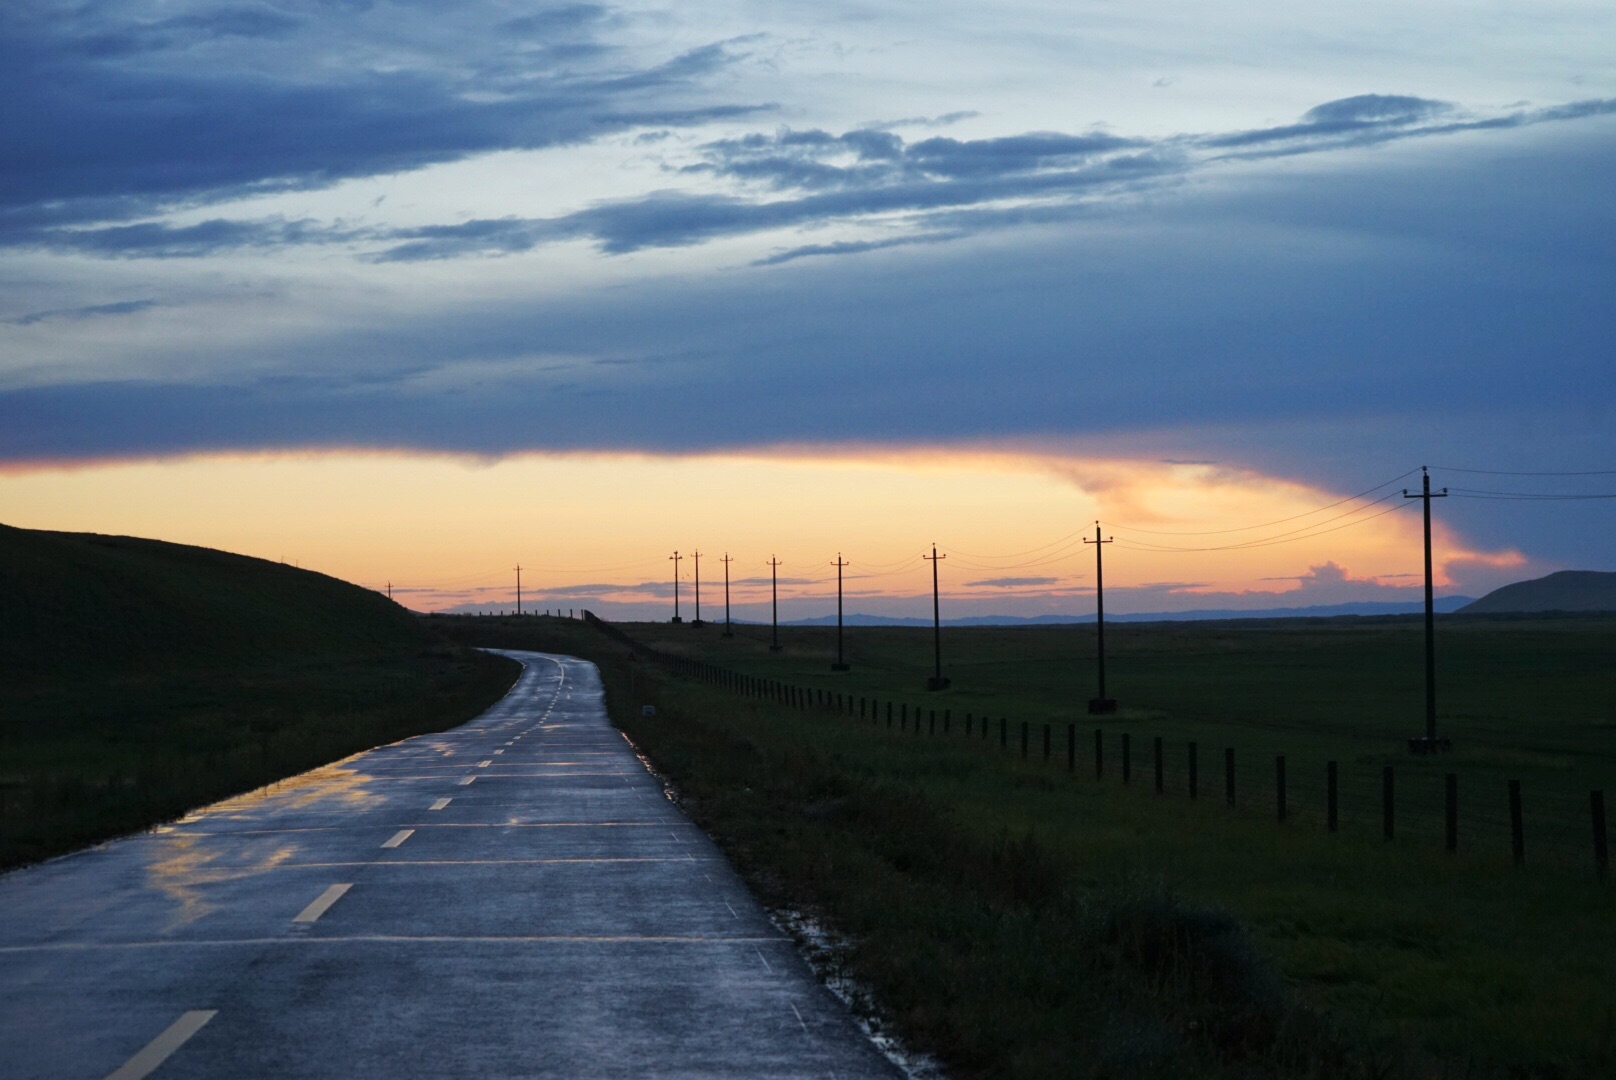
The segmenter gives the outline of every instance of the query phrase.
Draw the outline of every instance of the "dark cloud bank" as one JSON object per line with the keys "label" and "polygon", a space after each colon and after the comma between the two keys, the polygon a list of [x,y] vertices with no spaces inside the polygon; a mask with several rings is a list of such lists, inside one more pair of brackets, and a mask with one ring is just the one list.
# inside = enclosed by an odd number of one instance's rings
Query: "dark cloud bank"
{"label": "dark cloud bank", "polygon": [[[306,42],[316,5],[250,6],[127,26],[96,19],[96,9],[22,3],[0,10],[0,244],[130,256],[197,256],[223,250],[341,243],[385,261],[511,253],[557,239],[588,239],[612,253],[886,215],[889,234],[786,247],[751,269],[571,297],[434,312],[242,350],[241,368],[281,376],[37,386],[0,391],[0,460],[19,462],[275,447],[367,446],[498,454],[527,449],[695,451],[787,442],[953,443],[1045,439],[1074,452],[1222,459],[1351,490],[1423,462],[1503,468],[1599,468],[1616,459],[1609,342],[1616,336],[1616,221],[1608,211],[1616,132],[1606,100],[1478,118],[1451,104],[1371,94],[1321,105],[1287,126],[1148,141],[1106,132],[907,138],[882,126],[841,133],[783,130],[709,142],[680,166],[730,193],[659,192],[549,219],[501,219],[387,232],[292,220],[163,223],[161,213],[257,191],[305,188],[508,148],[548,146],[747,113],[758,105],[710,96],[703,81],[745,52],[745,43],[715,44],[643,69],[627,67],[598,33],[612,14],[587,4],[553,8],[546,28],[510,26],[502,49],[412,70],[361,55],[322,83],[277,65],[290,43]],[[1588,507],[1532,509],[1545,556],[1589,550]],[[16,315],[14,325],[160,316],[135,297]],[[1481,539],[1510,544],[1514,504],[1476,507],[1444,507]],[[1396,142],[1421,153],[1327,158],[1307,174],[1275,167],[1275,159]],[[455,381],[458,364],[509,363],[499,381]],[[521,359],[539,353],[590,358],[571,366]],[[471,4],[456,19],[491,18],[493,9]],[[324,22],[320,41],[345,40]]]}
{"label": "dark cloud bank", "polygon": [[[500,6],[473,2],[420,14],[399,6],[301,4],[204,7],[184,16],[147,20],[107,13],[137,8],[21,2],[0,9],[0,243],[64,248],[102,254],[195,255],[237,246],[285,245],[348,238],[345,232],[304,222],[214,222],[178,230],[152,222],[107,229],[107,221],[124,221],[254,193],[322,187],[349,178],[391,174],[493,151],[573,144],[645,126],[683,126],[757,112],[758,104],[704,101],[700,82],[744,53],[741,44],[717,42],[645,68],[627,67],[595,33],[608,14],[595,4],[571,4],[496,25]],[[412,31],[421,40],[397,57],[344,48],[347,41],[408,39]],[[473,32],[480,46],[457,56],[453,42]]]}

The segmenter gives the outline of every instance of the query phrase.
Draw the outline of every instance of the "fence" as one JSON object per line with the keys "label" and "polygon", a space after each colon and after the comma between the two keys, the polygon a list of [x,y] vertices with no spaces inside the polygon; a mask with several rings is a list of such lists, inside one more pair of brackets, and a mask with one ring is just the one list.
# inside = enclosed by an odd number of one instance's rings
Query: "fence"
{"label": "fence", "polygon": [[1410,763],[1406,768],[1378,762],[1321,760],[1317,756],[1242,752],[1234,746],[1201,746],[1196,740],[1172,743],[1122,722],[1099,726],[1035,723],[999,715],[966,713],[956,718],[951,710],[806,686],[741,672],[647,647],[586,610],[582,615],[591,627],[675,675],[799,711],[827,711],[905,738],[949,738],[967,741],[1030,763],[1115,783],[1158,797],[1176,797],[1238,812],[1267,816],[1278,825],[1422,846],[1446,852],[1506,856],[1516,864],[1586,870],[1590,865],[1601,880],[1608,874],[1609,850],[1604,792],[1598,789],[1584,793],[1537,791],[1528,799],[1517,779],[1498,785],[1464,784],[1460,775]]}

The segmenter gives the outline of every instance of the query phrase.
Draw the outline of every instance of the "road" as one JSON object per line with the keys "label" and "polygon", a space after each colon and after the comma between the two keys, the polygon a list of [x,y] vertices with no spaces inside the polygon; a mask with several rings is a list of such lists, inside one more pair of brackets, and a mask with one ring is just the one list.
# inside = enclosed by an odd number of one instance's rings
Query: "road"
{"label": "road", "polygon": [[597,670],[572,658],[512,652],[526,667],[512,691],[483,717],[454,730],[385,746],[192,814],[175,824],[0,877],[0,1077],[514,1077],[651,1076],[892,1078],[897,1075],[771,923],[710,840],[683,816],[622,736],[606,722]]}

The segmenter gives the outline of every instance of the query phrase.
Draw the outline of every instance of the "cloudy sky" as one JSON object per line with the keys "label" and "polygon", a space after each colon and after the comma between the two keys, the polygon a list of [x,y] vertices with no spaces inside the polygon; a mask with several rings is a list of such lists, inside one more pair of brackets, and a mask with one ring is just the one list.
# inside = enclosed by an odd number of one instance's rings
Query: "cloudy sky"
{"label": "cloudy sky", "polygon": [[[838,550],[860,609],[909,612],[931,581],[919,554],[938,543],[957,612],[1087,610],[1093,563],[1073,533],[1099,517],[1118,541],[1107,569],[1124,611],[1406,597],[1419,567],[1417,516],[1398,494],[1422,463],[1456,493],[1609,494],[1616,489],[1612,351],[1616,335],[1616,9],[1604,2],[1378,2],[687,3],[667,6],[558,2],[14,0],[0,7],[0,521],[35,527],[138,533],[285,559],[381,587],[420,607],[505,601],[521,561],[531,597],[621,612],[662,610],[673,552],[701,548],[708,583],[731,549],[739,600],[756,614],[776,554],[795,615],[820,614]],[[1612,500],[1461,497],[1438,505],[1442,588],[1470,593],[1555,568],[1614,569]]]}

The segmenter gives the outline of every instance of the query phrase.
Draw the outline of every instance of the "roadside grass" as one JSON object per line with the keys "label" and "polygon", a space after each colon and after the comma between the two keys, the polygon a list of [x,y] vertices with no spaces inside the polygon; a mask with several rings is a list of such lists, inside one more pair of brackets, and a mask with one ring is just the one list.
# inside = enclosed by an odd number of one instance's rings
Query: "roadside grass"
{"label": "roadside grass", "polygon": [[503,695],[518,673],[514,664],[487,654],[427,644],[403,655],[296,662],[247,668],[172,667],[114,674],[91,668],[8,693],[0,742],[0,869],[46,858],[182,816],[192,808],[259,787],[371,747],[468,722]]}
{"label": "roadside grass", "polygon": [[1,869],[49,857],[180,816],[194,807],[249,790],[382,743],[464,723],[501,697],[518,675],[517,664],[438,640],[401,609],[364,589],[290,567],[209,550],[135,539],[35,532],[0,527],[0,865]]}
{"label": "roadside grass", "polygon": [[[1444,855],[1424,844],[1390,844],[1223,806],[1218,788],[1198,802],[1152,789],[1141,750],[1132,786],[1066,772],[1063,752],[1046,766],[1038,743],[1023,762],[1016,732],[1007,748],[962,735],[962,695],[915,692],[928,643],[914,632],[884,674],[864,652],[859,681],[814,670],[825,638],[787,632],[788,657],[761,655],[758,674],[882,695],[882,678],[912,701],[954,710],[950,735],[918,736],[821,710],[800,712],[661,674],[581,624],[555,620],[462,619],[450,632],[462,640],[570,652],[601,664],[614,717],[686,796],[692,814],[721,842],[767,902],[812,913],[853,942],[845,962],[904,1036],[964,1076],[1608,1076],[1616,1065],[1616,901],[1587,871],[1517,869],[1488,851]],[[743,671],[757,642],[665,627],[627,626],[629,634]],[[1037,685],[1051,680],[1036,632],[983,634],[1013,643],[1029,673],[1020,683],[1023,717],[1038,707]],[[1180,642],[1158,640],[1162,670],[1211,687],[1210,664]],[[1367,645],[1347,634],[1315,645],[1314,668],[1355,667]],[[1295,746],[1307,722],[1285,720],[1283,707],[1255,704],[1240,731],[1281,730]],[[1253,646],[1239,627],[1217,628],[1210,653],[1238,657]],[[1279,662],[1266,670],[1294,691],[1311,681]],[[1232,671],[1224,684],[1242,695],[1260,679]],[[1152,702],[1154,722],[1195,724]],[[1525,628],[1547,650],[1559,629]],[[1001,655],[988,663],[1008,679],[1016,659]],[[1402,715],[1374,721],[1402,738]],[[640,718],[638,704],[657,704],[658,717]],[[1182,666],[1166,663],[1173,647],[1187,652]],[[1285,648],[1282,634],[1259,647]]]}

